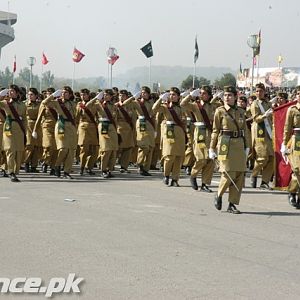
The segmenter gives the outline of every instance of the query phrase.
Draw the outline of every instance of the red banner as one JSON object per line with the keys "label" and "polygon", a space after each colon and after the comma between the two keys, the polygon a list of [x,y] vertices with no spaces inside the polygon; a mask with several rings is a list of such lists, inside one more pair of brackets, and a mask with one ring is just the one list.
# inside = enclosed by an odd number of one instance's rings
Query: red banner
{"label": "red banner", "polygon": [[49,62],[45,54],[43,52],[42,54],[42,64],[45,65]]}
{"label": "red banner", "polygon": [[85,55],[77,49],[75,48],[74,47],[73,54],[73,58],[72,56],[73,61],[77,63],[81,61]]}
{"label": "red banner", "polygon": [[119,58],[119,56],[118,55],[114,55],[116,56],[108,57],[108,63],[112,65],[114,65],[114,64]]}
{"label": "red banner", "polygon": [[274,174],[275,178],[275,183],[274,188],[281,190],[286,190],[289,184],[291,177],[291,169],[290,164],[285,162],[281,153],[280,150],[283,139],[284,127],[286,116],[287,111],[289,107],[296,104],[298,102],[294,101],[274,108],[273,119],[273,126],[274,130],[273,137],[274,137],[273,144],[274,144],[275,166]]}

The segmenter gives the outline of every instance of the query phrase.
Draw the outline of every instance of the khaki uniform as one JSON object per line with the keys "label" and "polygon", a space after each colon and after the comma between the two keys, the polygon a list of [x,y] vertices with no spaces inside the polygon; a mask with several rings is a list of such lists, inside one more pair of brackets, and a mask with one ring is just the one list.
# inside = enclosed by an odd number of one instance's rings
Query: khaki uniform
{"label": "khaki uniform", "polygon": [[184,120],[184,110],[177,104],[172,103],[168,104],[163,103],[160,98],[153,106],[152,110],[154,114],[158,112],[163,113],[165,122],[164,126],[161,127],[165,129],[162,133],[162,156],[164,160],[164,176],[169,177],[172,172],[172,180],[178,181],[182,164],[184,158],[185,148],[185,128],[181,128],[175,121],[172,115],[169,110],[170,107],[175,111],[178,117],[181,121]]}
{"label": "khaki uniform", "polygon": [[117,152],[118,148],[118,139],[117,130],[114,125],[110,122],[106,113],[103,107],[106,106],[109,110],[116,124],[117,118],[116,119],[117,110],[116,106],[110,102],[101,104],[98,99],[94,99],[89,101],[86,106],[93,111],[97,111],[99,119],[98,131],[99,135],[99,140],[100,148],[99,155],[101,159],[101,171],[104,172],[109,171],[113,171],[116,161]]}
{"label": "khaki uniform", "polygon": [[0,163],[1,167],[3,170],[7,170],[6,158],[5,151],[3,151],[3,144],[2,146],[3,140],[3,130],[6,117],[6,115],[5,111],[1,109],[0,114]]}
{"label": "khaki uniform", "polygon": [[[37,131],[41,124],[42,132],[42,142],[43,152],[42,159],[44,164],[48,166],[49,165],[51,169],[54,169],[57,158],[58,152],[55,139],[55,127],[57,120],[57,112],[53,109],[51,109],[46,106],[41,104],[39,108],[39,112],[38,115],[37,120],[34,127],[34,131]],[[38,136],[39,138],[39,133]]]}
{"label": "khaki uniform", "polygon": [[[6,101],[0,101],[0,108],[4,110],[7,116],[4,127],[8,123],[8,118],[12,119],[11,120],[11,128],[10,132],[4,132],[3,137],[3,149],[6,153],[7,162],[8,168],[8,173],[11,174],[11,173],[18,174],[19,172],[24,153],[25,147],[24,141],[25,137],[24,138],[24,133],[15,119]],[[20,117],[25,129],[27,127],[26,112],[26,107],[23,102],[14,100],[12,104]],[[7,101],[13,101],[12,100]]]}
{"label": "khaki uniform", "polygon": [[193,113],[187,111],[186,114],[186,132],[188,140],[186,145],[185,156],[183,163],[183,166],[192,168],[195,162],[195,158],[193,148],[194,136],[194,132],[195,126],[194,128],[194,123],[196,120],[194,114],[191,114]]}
{"label": "khaki uniform", "polygon": [[181,106],[185,108],[188,112],[192,112],[196,118],[196,122],[194,123],[193,144],[193,152],[196,160],[193,166],[191,173],[191,177],[196,178],[198,174],[202,171],[202,183],[210,186],[213,175],[214,167],[214,161],[208,158],[208,149],[210,144],[211,136],[211,130],[208,128],[206,128],[203,117],[199,108],[199,104],[206,112],[211,124],[212,124],[216,107],[216,105],[209,102],[203,102],[199,103],[195,102],[193,103],[189,102],[192,96],[188,96],[181,102]]}
{"label": "khaki uniform", "polygon": [[80,155],[79,153],[81,168],[82,172],[86,167],[88,170],[92,170],[96,161],[97,161],[99,149],[98,126],[96,120],[96,115],[97,111],[95,105],[88,108],[93,118],[92,120],[86,112],[86,103],[82,102],[78,102],[76,110],[76,120],[78,123],[78,145],[80,148]]}
{"label": "khaki uniform", "polygon": [[[58,152],[57,161],[56,159],[55,167],[59,167],[64,164],[64,170],[66,173],[70,173],[72,169],[73,160],[77,144],[77,131],[76,127],[72,124],[63,111],[58,101],[53,99],[53,96],[51,96],[42,101],[42,104],[51,108],[55,109],[59,116],[59,120],[57,122],[55,126],[55,139]],[[76,108],[76,104],[72,101],[68,100],[63,102],[66,108],[70,113],[74,121],[75,119]],[[61,133],[61,124],[64,123],[64,131],[65,132]]]}
{"label": "khaki uniform", "polygon": [[[267,131],[264,120],[263,113],[259,108],[258,101],[260,102],[266,112],[270,107],[271,109],[271,104],[265,100],[257,100],[259,99],[253,101],[251,105],[251,113],[253,118],[252,131],[252,147],[255,153],[255,162],[254,167],[252,173],[252,177],[257,177],[261,171],[262,175],[262,181],[268,184],[273,174],[274,152],[272,142],[272,140]],[[271,130],[272,128],[272,116],[267,118],[270,125]]]}
{"label": "khaki uniform", "polygon": [[142,168],[146,171],[149,171],[151,163],[152,157],[152,153],[155,146],[155,129],[149,121],[144,119],[144,114],[139,103],[143,101],[146,108],[150,117],[154,121],[155,115],[152,111],[152,107],[154,103],[153,100],[136,100],[132,97],[124,101],[123,106],[127,107],[132,102],[132,109],[135,110],[139,117],[136,122],[136,136],[138,149],[138,153],[137,162],[140,168]]}
{"label": "khaki uniform", "polygon": [[161,150],[161,124],[163,120],[164,117],[162,113],[157,113],[155,118],[156,122],[156,131],[155,142],[155,146],[153,150],[152,156],[151,163],[150,165],[151,169],[155,169],[158,161],[160,161],[161,165],[163,162],[163,161]]}
{"label": "khaki uniform", "polygon": [[[213,129],[210,146],[211,149],[217,149],[220,166],[221,178],[218,190],[218,196],[221,198],[229,186],[229,192],[228,201],[233,204],[239,204],[239,203],[244,181],[244,176],[246,169],[246,161],[245,148],[250,147],[247,143],[247,136],[245,116],[245,111],[240,108],[232,108],[226,104],[224,106],[217,108],[214,118]],[[234,186],[228,176],[229,175],[236,185],[239,191]],[[235,119],[239,129],[235,124],[229,114]]]}
{"label": "khaki uniform", "polygon": [[39,159],[41,158],[42,150],[42,131],[40,127],[37,128],[37,139],[32,138],[32,133],[34,129],[36,120],[37,120],[40,104],[40,102],[31,102],[30,100],[26,100],[28,101],[25,101],[26,108],[27,126],[26,130],[27,142],[25,150],[25,157],[24,161],[27,165],[28,164],[30,163],[32,168],[36,168],[38,165]]}
{"label": "khaki uniform", "polygon": [[286,116],[285,124],[284,129],[283,144],[288,146],[291,152],[288,156],[291,167],[293,172],[291,180],[288,189],[289,192],[294,194],[298,193],[299,198],[300,194],[299,186],[298,182],[300,182],[300,105],[298,102],[296,105],[289,107]]}
{"label": "khaki uniform", "polygon": [[120,166],[124,169],[127,169],[129,164],[132,152],[133,147],[134,149],[135,143],[135,136],[134,138],[135,133],[134,120],[133,122],[132,116],[133,114],[132,109],[123,107],[123,108],[127,113],[131,122],[129,124],[127,121],[124,115],[120,109],[118,105],[117,106],[117,132],[121,137],[121,141],[119,145],[119,151],[118,153]]}

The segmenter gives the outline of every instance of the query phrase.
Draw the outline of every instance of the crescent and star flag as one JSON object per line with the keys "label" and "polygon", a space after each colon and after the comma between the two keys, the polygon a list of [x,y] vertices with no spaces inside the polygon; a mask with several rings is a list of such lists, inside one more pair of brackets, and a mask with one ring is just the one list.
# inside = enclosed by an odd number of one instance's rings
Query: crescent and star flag
{"label": "crescent and star flag", "polygon": [[259,33],[257,37],[257,41],[258,47],[256,48],[254,48],[254,56],[260,55],[261,38],[261,30],[260,28]]}
{"label": "crescent and star flag", "polygon": [[74,47],[73,54],[73,58],[72,56],[73,61],[77,63],[81,61],[85,55],[86,54],[84,54]]}
{"label": "crescent and star flag", "polygon": [[48,64],[49,61],[48,60],[45,54],[44,53],[43,51],[42,56],[42,64],[44,65]]}
{"label": "crescent and star flag", "polygon": [[195,43],[194,58],[194,65],[198,59],[199,55],[199,50],[197,40],[197,36],[195,39]]}
{"label": "crescent and star flag", "polygon": [[275,108],[274,107],[273,120],[273,141],[274,149],[275,169],[274,173],[275,179],[275,183],[274,188],[278,190],[287,190],[291,177],[291,173],[292,173],[290,164],[285,161],[280,150],[283,139],[284,128],[286,116],[287,111],[290,106],[295,105],[298,101],[293,101]]}
{"label": "crescent and star flag", "polygon": [[144,54],[147,58],[149,58],[153,56],[153,51],[152,44],[151,40],[149,43],[144,46],[140,49]]}
{"label": "crescent and star flag", "polygon": [[13,69],[13,73],[17,72],[16,71],[16,55],[14,56]]}

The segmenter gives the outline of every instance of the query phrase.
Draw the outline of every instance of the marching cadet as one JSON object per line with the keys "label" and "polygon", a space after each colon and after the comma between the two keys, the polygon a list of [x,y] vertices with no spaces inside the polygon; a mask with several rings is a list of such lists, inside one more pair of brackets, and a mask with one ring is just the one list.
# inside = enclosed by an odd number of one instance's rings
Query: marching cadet
{"label": "marching cadet", "polygon": [[165,123],[164,127],[165,129],[162,138],[162,154],[164,162],[164,182],[167,186],[169,183],[170,175],[172,178],[170,185],[171,186],[179,187],[178,181],[179,179],[180,171],[184,157],[185,152],[186,132],[185,124],[183,123],[184,115],[184,110],[180,106],[180,90],[176,87],[172,87],[169,93],[165,93],[161,95],[158,101],[153,105],[152,110],[153,113],[162,112],[164,116]]}
{"label": "marching cadet", "polygon": [[134,137],[135,131],[134,124],[132,118],[132,111],[129,106],[126,108],[122,106],[122,103],[128,98],[128,94],[127,90],[120,90],[119,95],[119,101],[116,105],[117,109],[117,133],[120,135],[121,139],[119,146],[119,150],[118,154],[120,166],[120,173],[125,173],[123,172],[129,173],[128,168],[131,156],[132,150],[135,145]]}
{"label": "marching cadet", "polygon": [[[55,165],[57,157],[58,152],[55,139],[55,127],[58,117],[56,110],[54,108],[46,106],[41,103],[39,110],[38,116],[34,127],[33,132],[37,132],[37,131],[41,124],[42,130],[42,143],[43,151],[42,158],[43,162],[42,167],[42,172],[47,174],[48,166],[50,167],[50,175],[55,175]],[[46,91],[46,97],[48,97],[55,92],[55,88],[48,88]],[[39,138],[39,134],[37,133],[37,138]]]}
{"label": "marching cadet", "polygon": [[[60,178],[61,174],[61,166],[63,165],[64,169],[64,173],[63,177],[69,179],[74,179],[70,174],[72,170],[72,165],[77,144],[77,131],[75,122],[76,104],[73,100],[74,98],[73,91],[69,86],[65,86],[62,90],[58,90],[44,100],[43,100],[41,104],[49,108],[55,109],[58,115],[58,119],[55,126],[55,139],[58,151],[57,159],[55,165],[55,175]],[[36,132],[32,134],[36,136]]]}
{"label": "marching cadet", "polygon": [[100,166],[103,178],[109,178],[114,177],[111,172],[113,171],[116,161],[118,146],[118,142],[117,125],[116,120],[117,109],[113,102],[114,93],[113,93],[112,89],[107,89],[99,93],[94,99],[90,101],[86,104],[87,108],[93,111],[97,111],[99,118],[99,123],[98,127],[99,139],[100,148],[99,155],[101,159],[101,164]]}
{"label": "marching cadet", "polygon": [[[191,171],[190,181],[193,189],[198,190],[197,175],[202,171],[202,181],[201,190],[207,192],[212,192],[212,190],[207,186],[210,185],[213,176],[214,166],[214,161],[208,158],[208,150],[210,142],[212,127],[213,117],[217,104],[211,103],[212,97],[212,91],[210,86],[202,86],[199,92],[199,89],[193,91],[186,97],[182,100],[181,105],[183,107],[189,112],[193,113],[196,119],[194,132],[193,148],[194,154],[196,160]],[[197,98],[196,102],[189,102],[193,98]]]}
{"label": "marching cadet", "polygon": [[138,93],[126,100],[123,104],[125,107],[131,103],[133,103],[132,108],[138,115],[138,119],[136,123],[137,139],[138,152],[137,163],[139,167],[139,171],[140,175],[145,176],[150,176],[152,175],[148,172],[150,168],[152,156],[153,149],[155,146],[155,123],[154,118],[155,116],[152,111],[152,107],[154,103],[150,96],[151,91],[149,87],[143,86],[140,93]]}
{"label": "marching cadet", "polygon": [[[249,146],[247,143],[247,136],[245,114],[244,110],[236,106],[236,100],[237,92],[234,86],[224,87],[224,106],[217,108],[214,116],[213,129],[209,152],[209,157],[212,159],[218,158],[220,164],[219,171],[222,172],[217,194],[214,201],[215,206],[218,210],[222,210],[222,196],[229,187],[229,194],[228,199],[229,205],[226,212],[237,214],[241,212],[234,206],[239,204],[244,181],[244,177],[246,169],[246,160],[249,150]],[[218,156],[216,153],[216,148],[218,148]]]}
{"label": "marching cadet", "polygon": [[[7,167],[5,151],[3,149],[3,144],[2,146],[3,138],[3,131],[6,118],[6,114],[4,110],[2,109],[0,109],[0,167],[1,165],[0,177],[8,177],[7,172],[6,174]],[[6,89],[2,88],[1,91]],[[0,100],[2,100],[2,97],[0,97]]]}
{"label": "marching cadet", "polygon": [[296,208],[300,210],[300,85],[296,89],[296,96],[297,104],[292,106],[288,108],[285,122],[283,140],[280,151],[283,155],[287,156],[291,166],[293,172],[291,180],[288,187],[289,196],[288,194],[289,203]]}
{"label": "marching cadet", "polygon": [[262,180],[260,188],[265,189],[270,189],[269,184],[268,184],[273,174],[274,152],[272,142],[272,104],[265,97],[265,85],[259,82],[256,86],[256,93],[257,99],[252,102],[251,107],[251,113],[253,118],[252,131],[252,147],[255,153],[255,160],[254,167],[252,172],[251,181],[251,186],[256,189],[257,183],[257,176],[262,172]]}
{"label": "marching cadet", "polygon": [[26,114],[26,107],[24,103],[20,101],[20,90],[18,86],[13,84],[14,85],[10,85],[9,90],[4,90],[0,92],[0,97],[8,95],[10,97],[6,100],[0,101],[0,109],[4,110],[6,114],[6,118],[4,126],[3,141],[3,149],[6,153],[8,171],[11,182],[20,182],[16,175],[20,173],[19,172],[24,153],[26,142],[26,129],[27,125]]}
{"label": "marching cadet", "polygon": [[24,158],[25,166],[25,172],[39,173],[38,172],[37,168],[39,160],[41,156],[42,148],[42,131],[40,127],[36,128],[38,137],[37,139],[33,139],[32,133],[34,130],[35,123],[37,119],[40,105],[38,98],[39,94],[36,88],[29,88],[28,93],[28,98],[25,102],[26,108],[27,126],[26,131],[27,143],[25,149],[25,160]]}
{"label": "marching cadet", "polygon": [[88,108],[86,104],[90,101],[90,91],[87,89],[82,89],[80,92],[81,101],[77,103],[76,116],[76,120],[78,123],[78,144],[80,148],[80,155],[79,153],[80,161],[80,175],[83,175],[86,167],[88,175],[96,175],[92,170],[97,159],[99,150],[98,127],[96,120],[96,111],[95,106]]}

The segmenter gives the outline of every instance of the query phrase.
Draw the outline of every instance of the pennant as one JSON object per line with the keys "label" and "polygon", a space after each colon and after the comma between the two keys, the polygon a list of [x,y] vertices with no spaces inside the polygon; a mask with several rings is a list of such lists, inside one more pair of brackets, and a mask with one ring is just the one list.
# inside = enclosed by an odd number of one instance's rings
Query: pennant
{"label": "pennant", "polygon": [[42,64],[44,65],[48,64],[49,61],[48,60],[45,54],[44,53],[43,51],[42,56]]}
{"label": "pennant", "polygon": [[275,168],[274,172],[275,180],[275,189],[283,190],[287,190],[291,177],[291,168],[289,164],[286,164],[280,151],[281,146],[283,139],[283,135],[286,116],[287,111],[289,107],[296,104],[296,101],[292,101],[278,107],[274,108],[273,119],[273,128],[274,128],[273,132],[274,142],[273,140],[274,148],[274,154],[275,162],[274,164]]}
{"label": "pennant", "polygon": [[77,63],[81,61],[85,55],[86,54],[84,54],[74,47],[73,54],[73,58],[72,56],[73,61]]}
{"label": "pennant", "polygon": [[253,58],[253,65],[256,66],[257,60],[255,55]]}
{"label": "pennant", "polygon": [[140,49],[144,54],[147,58],[149,58],[153,56],[153,51],[152,44],[151,40],[149,43],[144,46]]}
{"label": "pennant", "polygon": [[116,55],[112,57],[108,57],[108,62],[109,64],[114,65],[114,63],[120,58],[118,57],[120,56]]}
{"label": "pennant", "polygon": [[197,35],[195,39],[195,43],[194,58],[194,65],[198,59],[199,55],[199,50],[197,40]]}
{"label": "pennant", "polygon": [[16,71],[16,55],[14,56],[13,69],[13,73],[17,72]]}

